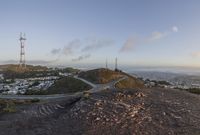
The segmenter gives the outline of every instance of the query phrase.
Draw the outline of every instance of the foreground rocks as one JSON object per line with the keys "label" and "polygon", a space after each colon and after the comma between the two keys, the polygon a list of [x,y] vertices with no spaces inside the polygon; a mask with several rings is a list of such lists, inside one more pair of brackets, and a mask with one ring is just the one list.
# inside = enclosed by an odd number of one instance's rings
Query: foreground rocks
{"label": "foreground rocks", "polygon": [[119,90],[113,89],[111,90],[106,90],[96,93],[90,94],[86,97],[76,97],[65,99],[56,100],[35,104],[28,106],[22,106],[18,108],[18,112],[11,114],[5,114],[0,116],[0,135],[53,135],[83,135],[81,134],[90,135],[117,135],[178,135],[176,134],[185,135],[200,135],[200,118],[199,114],[200,110],[200,96],[177,90],[157,89],[133,90]]}

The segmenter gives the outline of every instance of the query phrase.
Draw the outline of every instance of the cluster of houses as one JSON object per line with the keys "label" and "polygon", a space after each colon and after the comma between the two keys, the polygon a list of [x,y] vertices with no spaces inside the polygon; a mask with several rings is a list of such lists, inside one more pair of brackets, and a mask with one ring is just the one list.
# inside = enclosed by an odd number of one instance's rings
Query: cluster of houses
{"label": "cluster of houses", "polygon": [[169,88],[174,89],[174,88],[183,89],[198,88],[200,88],[200,83],[190,82],[186,81],[188,82],[180,81],[163,81],[151,80],[147,79],[143,81],[145,82],[145,86],[150,88],[153,87]]}
{"label": "cluster of houses", "polygon": [[3,75],[0,75],[0,81],[1,79],[0,88],[0,93],[3,94],[23,94],[27,91],[25,90],[45,90],[47,89],[54,84],[55,81],[59,79],[59,77],[57,76],[40,77],[32,78],[21,79],[17,79],[11,80],[13,79],[8,79],[4,80]]}

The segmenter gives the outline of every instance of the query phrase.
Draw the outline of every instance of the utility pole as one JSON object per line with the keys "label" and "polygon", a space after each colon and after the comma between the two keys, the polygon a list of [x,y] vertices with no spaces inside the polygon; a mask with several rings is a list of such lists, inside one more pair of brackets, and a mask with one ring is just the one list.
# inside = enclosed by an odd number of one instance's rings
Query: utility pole
{"label": "utility pole", "polygon": [[22,35],[22,33],[20,33],[20,39],[19,37],[20,43],[20,56],[19,67],[22,68],[26,68],[25,54],[25,40],[26,42],[25,34]]}

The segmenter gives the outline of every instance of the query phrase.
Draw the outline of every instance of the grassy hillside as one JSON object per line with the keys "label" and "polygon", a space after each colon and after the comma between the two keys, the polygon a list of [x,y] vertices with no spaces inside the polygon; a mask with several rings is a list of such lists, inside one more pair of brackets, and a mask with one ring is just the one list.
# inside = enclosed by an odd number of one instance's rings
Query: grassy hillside
{"label": "grassy hillside", "polygon": [[62,78],[57,81],[47,90],[30,90],[25,93],[27,95],[39,95],[56,94],[61,94],[72,93],[84,91],[88,90],[92,87],[79,80],[72,77],[64,77],[66,78]]}
{"label": "grassy hillside", "polygon": [[4,76],[6,79],[10,79],[21,78],[21,79],[26,78],[35,77],[52,76],[58,76],[59,74],[59,72],[66,73],[75,73],[80,72],[78,71],[80,70],[69,67],[61,69],[57,68],[54,70],[53,68],[49,68],[44,66],[40,66],[26,65],[26,68],[20,68],[19,65],[9,64],[7,65],[0,65],[0,72],[4,74]]}
{"label": "grassy hillside", "polygon": [[140,88],[144,88],[144,83],[140,80],[137,79],[133,77],[130,78],[130,77],[126,79],[121,81],[116,84],[116,87],[120,89],[125,89]]}
{"label": "grassy hillside", "polygon": [[48,93],[51,94],[58,94],[71,93],[83,91],[88,90],[91,88],[89,85],[79,80],[72,77],[66,77],[61,79],[57,81],[56,81],[54,85],[48,89]]}
{"label": "grassy hillside", "polygon": [[71,73],[75,73],[80,71],[81,70],[70,67],[68,67],[61,70],[63,72]]}
{"label": "grassy hillside", "polygon": [[41,101],[38,99],[30,99],[26,100],[28,99],[24,100],[20,99],[21,100],[11,99],[0,99],[0,114],[7,113],[13,113],[17,111],[17,109],[16,109],[18,105],[22,105],[34,103],[39,102]]}
{"label": "grassy hillside", "polygon": [[120,72],[116,72],[108,69],[103,69],[103,68],[101,69],[96,69],[80,73],[79,76],[80,77],[85,79],[93,83],[100,84],[102,84],[110,82],[119,78],[123,76],[122,75]]}
{"label": "grassy hillside", "polygon": [[48,70],[48,68],[44,66],[40,66],[26,65],[26,69],[22,69],[18,67],[20,66],[17,64],[9,64],[5,65],[0,65],[0,70],[3,71],[8,71],[19,72],[34,71],[44,71]]}
{"label": "grassy hillside", "polygon": [[19,65],[9,64],[7,65],[0,65],[0,69],[1,73],[3,73],[5,78],[8,79],[23,78],[36,77],[36,74],[44,74],[48,72],[49,72],[47,67],[43,66],[38,66],[26,65],[26,68],[20,68]]}

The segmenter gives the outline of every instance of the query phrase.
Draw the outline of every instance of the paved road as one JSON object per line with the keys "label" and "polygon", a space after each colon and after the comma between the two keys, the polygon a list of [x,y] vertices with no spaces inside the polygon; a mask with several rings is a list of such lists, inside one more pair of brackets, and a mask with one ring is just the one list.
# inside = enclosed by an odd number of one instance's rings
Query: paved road
{"label": "paved road", "polygon": [[61,98],[72,97],[73,95],[60,94],[56,94],[54,95],[0,95],[0,99],[23,99],[21,100],[30,99],[38,99],[43,100],[56,99]]}
{"label": "paved road", "polygon": [[98,86],[97,85],[84,79],[77,76],[74,76],[75,79],[78,79],[86,83],[94,88]]}
{"label": "paved road", "polygon": [[[75,97],[82,95],[83,92],[77,92],[79,93],[71,94],[62,94],[46,95],[0,95],[0,99],[23,99],[21,100],[30,99],[34,99],[36,98],[41,100],[45,100],[54,99],[70,97],[75,96],[73,97],[77,96]],[[127,78],[127,76],[124,77],[119,79],[106,84],[95,84],[84,79],[77,76],[74,76],[74,78],[78,79],[86,83],[91,86],[92,86],[92,89],[89,90],[89,92],[93,93],[106,89],[110,89],[115,87],[115,84]]]}
{"label": "paved road", "polygon": [[77,79],[78,79],[82,81],[83,81],[89,85],[93,87],[93,88],[88,91],[92,93],[96,92],[106,89],[116,88],[115,87],[116,83],[117,83],[123,80],[128,78],[129,77],[125,76],[117,80],[115,80],[111,82],[104,84],[95,84],[84,79],[77,76],[73,77]]}

